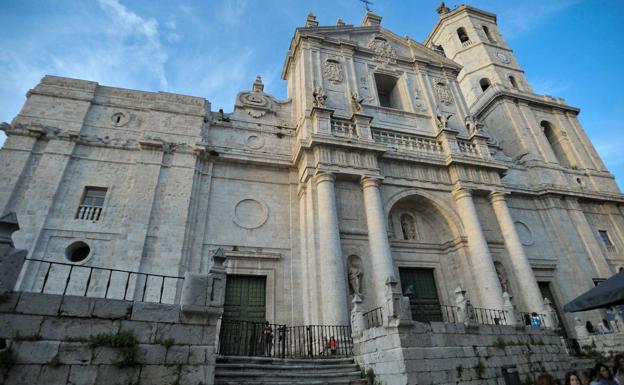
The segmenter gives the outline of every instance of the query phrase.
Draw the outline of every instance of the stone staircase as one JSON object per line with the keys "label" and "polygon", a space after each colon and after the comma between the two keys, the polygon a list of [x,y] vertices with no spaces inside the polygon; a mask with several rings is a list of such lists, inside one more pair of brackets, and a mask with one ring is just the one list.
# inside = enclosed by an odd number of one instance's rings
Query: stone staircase
{"label": "stone staircase", "polygon": [[367,379],[361,379],[361,373],[353,358],[317,359],[285,359],[258,357],[221,356],[217,358],[215,377],[215,385],[286,385],[294,384],[317,385],[368,385]]}

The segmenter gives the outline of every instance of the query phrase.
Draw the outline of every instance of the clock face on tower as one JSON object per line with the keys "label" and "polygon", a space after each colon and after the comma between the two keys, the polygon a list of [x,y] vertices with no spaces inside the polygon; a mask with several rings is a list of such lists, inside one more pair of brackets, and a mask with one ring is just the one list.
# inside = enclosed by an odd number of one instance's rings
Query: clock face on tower
{"label": "clock face on tower", "polygon": [[501,61],[501,62],[505,63],[509,63],[511,62],[510,58],[506,54],[502,52],[498,52],[497,55],[497,56]]}

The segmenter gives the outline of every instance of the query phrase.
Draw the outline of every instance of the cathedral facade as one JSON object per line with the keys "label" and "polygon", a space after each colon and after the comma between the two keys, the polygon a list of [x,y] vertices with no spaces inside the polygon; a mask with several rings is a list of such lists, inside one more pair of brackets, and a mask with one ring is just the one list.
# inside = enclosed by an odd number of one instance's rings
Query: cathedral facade
{"label": "cathedral facade", "polygon": [[513,53],[498,30],[495,15],[466,5],[451,10],[441,5],[439,20],[423,44],[381,27],[382,18],[368,11],[360,27],[344,23],[322,27],[312,14],[294,33],[282,71],[289,98],[280,101],[266,92],[259,76],[248,91],[238,93],[233,112],[213,111],[207,99],[161,92],[155,93],[102,86],[90,81],[47,76],[29,92],[25,106],[10,124],[2,124],[8,138],[0,153],[0,213],[16,212],[21,229],[13,235],[16,246],[29,252],[17,285],[19,290],[179,304],[185,273],[208,273],[211,257],[218,251],[226,256],[227,283],[224,318],[291,324],[347,325],[354,297],[361,300],[364,311],[382,307],[387,283],[396,281],[403,295],[409,297],[414,318],[441,319],[444,307],[455,304],[457,292],[466,292],[475,308],[499,311],[510,304],[526,313],[546,314],[553,306],[568,336],[574,336],[574,319],[560,311],[563,305],[624,267],[624,197],[576,118],[580,110],[557,98],[535,94]]}

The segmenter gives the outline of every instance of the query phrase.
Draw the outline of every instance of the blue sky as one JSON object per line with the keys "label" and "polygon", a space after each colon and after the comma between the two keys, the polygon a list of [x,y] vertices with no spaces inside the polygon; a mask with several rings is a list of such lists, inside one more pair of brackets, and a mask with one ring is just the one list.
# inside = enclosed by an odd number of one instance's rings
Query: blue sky
{"label": "blue sky", "polygon": [[[0,6],[0,97],[0,121],[10,121],[18,112],[25,99],[25,93],[36,84],[45,73],[96,81],[104,85],[152,91],[158,90],[204,97],[211,101],[213,110],[231,111],[237,91],[249,89],[257,73],[262,75],[268,92],[280,98],[285,97],[285,82],[280,79],[282,64],[295,28],[303,25],[308,11],[315,13],[321,25],[334,25],[337,18],[358,26],[365,11],[358,0],[244,0],[216,1],[96,0],[4,0]],[[620,185],[624,186],[624,134],[619,114],[624,113],[624,82],[620,68],[624,60],[624,24],[617,18],[622,4],[620,0],[525,0],[521,1],[475,0],[468,4],[496,13],[500,28],[536,92],[565,98],[568,103],[582,109],[579,119]],[[436,21],[438,0],[375,0],[372,9],[383,18],[382,25],[401,35],[407,35],[422,42]],[[447,1],[449,7],[455,6],[454,1]],[[0,144],[5,140],[0,131]]]}

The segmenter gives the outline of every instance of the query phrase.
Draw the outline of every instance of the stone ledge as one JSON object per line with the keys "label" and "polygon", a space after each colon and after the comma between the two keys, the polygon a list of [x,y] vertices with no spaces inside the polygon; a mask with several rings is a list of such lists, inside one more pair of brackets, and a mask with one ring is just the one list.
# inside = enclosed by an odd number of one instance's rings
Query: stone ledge
{"label": "stone ledge", "polygon": [[63,296],[37,293],[22,292],[15,311],[17,313],[37,315],[58,315]]}

